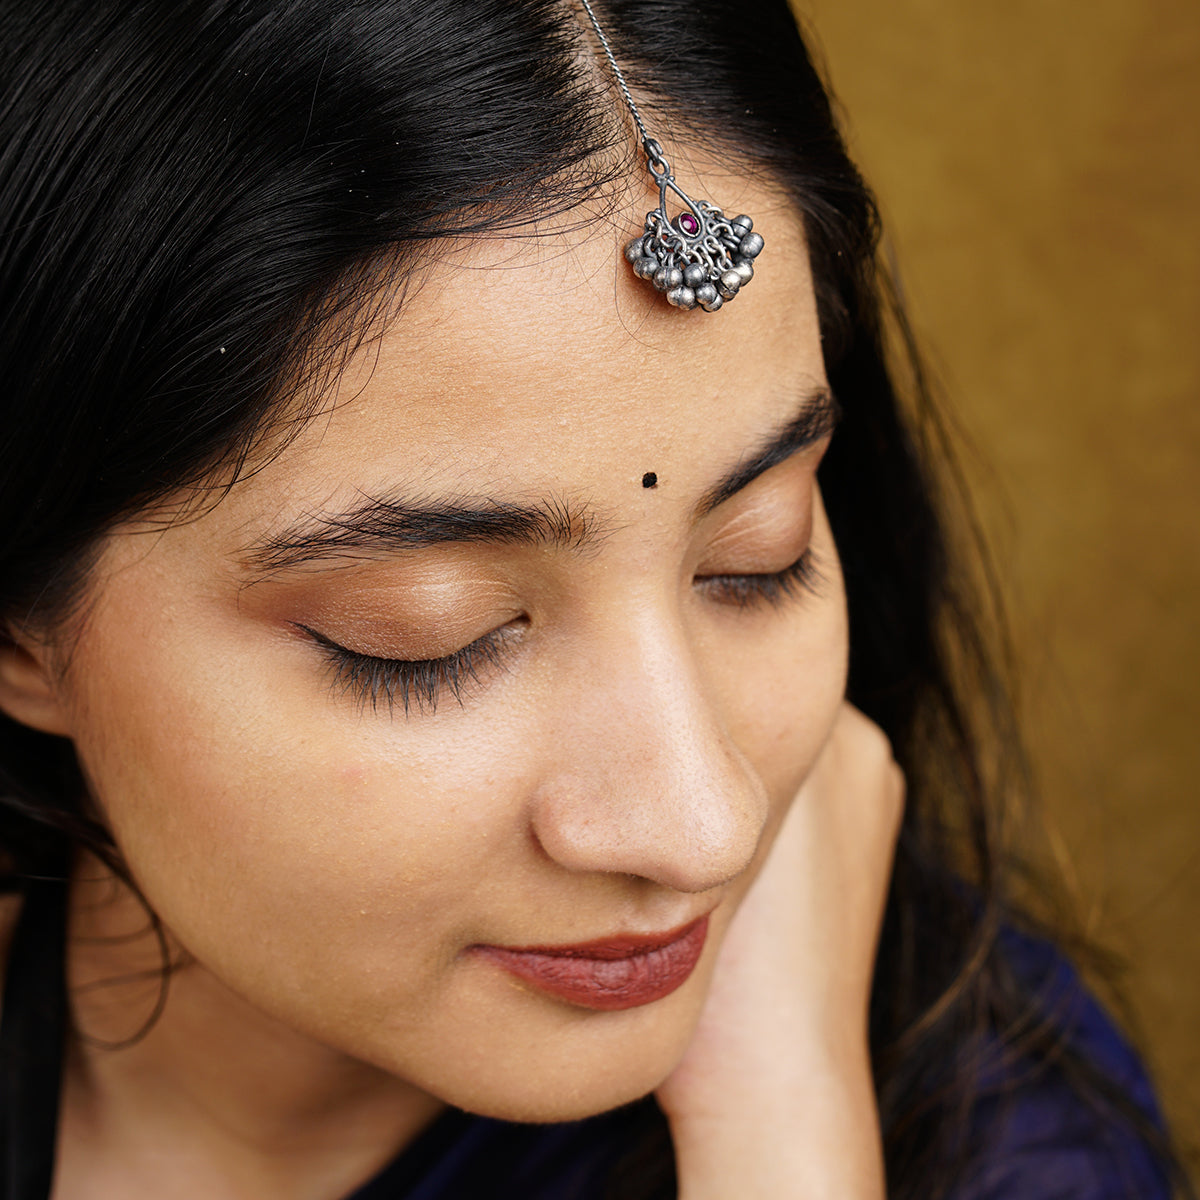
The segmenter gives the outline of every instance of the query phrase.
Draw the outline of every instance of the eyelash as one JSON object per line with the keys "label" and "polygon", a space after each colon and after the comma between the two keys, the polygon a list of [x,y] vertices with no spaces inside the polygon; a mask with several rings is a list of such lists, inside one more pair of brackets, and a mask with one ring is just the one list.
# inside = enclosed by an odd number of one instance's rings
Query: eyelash
{"label": "eyelash", "polygon": [[822,579],[814,553],[810,547],[793,563],[779,572],[770,574],[716,575],[705,577],[699,581],[706,591],[716,591],[720,602],[744,609],[764,603],[777,608],[794,599],[800,591],[818,595]]}
{"label": "eyelash", "polygon": [[414,707],[417,712],[434,711],[440,698],[447,694],[461,703],[464,688],[477,681],[486,669],[502,666],[511,632],[508,626],[494,630],[446,656],[427,660],[399,660],[363,654],[341,646],[306,626],[297,626],[313,639],[326,654],[332,672],[331,687],[345,694],[353,694],[361,706],[377,712],[382,702],[390,713],[399,702],[407,716]]}
{"label": "eyelash", "polygon": [[[391,659],[364,654],[345,648],[309,627],[298,625],[325,653],[332,672],[331,687],[345,694],[353,694],[362,707],[378,711],[382,702],[390,713],[399,702],[406,716],[415,708],[417,712],[434,712],[440,699],[447,694],[461,704],[465,688],[480,681],[481,674],[503,666],[512,632],[508,626],[492,631],[444,657],[425,660]],[[764,603],[778,609],[802,591],[817,593],[821,578],[811,547],[786,569],[772,574],[716,575],[701,578],[697,582],[720,602],[745,609]]]}

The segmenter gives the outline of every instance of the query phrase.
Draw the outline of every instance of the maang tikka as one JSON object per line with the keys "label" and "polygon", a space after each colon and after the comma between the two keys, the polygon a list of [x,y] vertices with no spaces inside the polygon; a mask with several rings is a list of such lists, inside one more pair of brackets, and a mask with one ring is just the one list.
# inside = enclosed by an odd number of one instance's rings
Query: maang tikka
{"label": "maang tikka", "polygon": [[[647,168],[659,188],[659,205],[647,214],[643,234],[627,243],[624,253],[635,274],[651,283],[672,305],[684,309],[700,308],[713,313],[732,300],[754,276],[753,263],[765,244],[747,214],[728,219],[719,207],[706,200],[694,200],[677,184],[660,143],[650,136],[607,39],[588,0],[581,0],[635,123],[647,160]],[[673,193],[687,207],[672,219],[667,212],[668,191]]]}

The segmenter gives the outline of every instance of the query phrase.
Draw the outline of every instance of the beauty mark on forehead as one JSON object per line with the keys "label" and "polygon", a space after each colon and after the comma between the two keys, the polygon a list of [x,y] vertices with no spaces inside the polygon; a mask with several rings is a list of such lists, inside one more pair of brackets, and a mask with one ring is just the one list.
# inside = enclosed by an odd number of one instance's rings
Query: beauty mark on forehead
{"label": "beauty mark on forehead", "polygon": [[[317,561],[377,557],[448,544],[479,544],[558,548],[581,554],[603,539],[606,527],[592,507],[557,495],[525,503],[490,497],[423,499],[367,495],[347,511],[335,514],[309,513],[281,531],[264,534],[238,555],[245,568],[266,574]],[[808,393],[795,416],[773,431],[734,464],[719,481],[707,490],[692,512],[696,521],[750,484],[767,470],[832,433],[840,410],[830,391],[823,388]],[[642,476],[643,488],[654,488],[658,482],[657,472],[649,471]]]}

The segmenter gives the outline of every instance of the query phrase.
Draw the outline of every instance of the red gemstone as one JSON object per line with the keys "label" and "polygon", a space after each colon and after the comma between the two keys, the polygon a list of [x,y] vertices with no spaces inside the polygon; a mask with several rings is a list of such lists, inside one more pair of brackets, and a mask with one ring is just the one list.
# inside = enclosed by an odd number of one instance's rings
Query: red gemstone
{"label": "red gemstone", "polygon": [[699,230],[700,226],[695,216],[689,213],[683,213],[679,219],[679,226],[686,234],[694,236]]}

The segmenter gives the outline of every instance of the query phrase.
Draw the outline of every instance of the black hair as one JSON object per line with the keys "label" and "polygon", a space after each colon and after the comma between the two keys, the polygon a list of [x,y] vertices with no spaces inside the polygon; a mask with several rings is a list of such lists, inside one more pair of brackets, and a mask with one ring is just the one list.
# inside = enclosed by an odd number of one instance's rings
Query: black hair
{"label": "black hair", "polygon": [[[172,497],[216,495],[315,406],[325,380],[373,318],[382,280],[399,289],[448,236],[521,234],[539,218],[603,200],[616,176],[637,168],[624,113],[576,12],[558,0],[0,0],[0,369],[4,381],[0,487],[0,610],[10,631],[61,625],[82,601],[97,539],[116,522]],[[984,1090],[985,1065],[964,1061],[961,1050],[985,1032],[1064,1073],[1079,1094],[1134,1124],[1153,1143],[1156,1130],[1071,1048],[1068,1032],[1004,958],[1000,930],[1023,924],[1002,820],[1024,780],[1001,654],[989,628],[992,603],[961,564],[961,534],[945,433],[877,261],[877,211],[841,140],[826,91],[784,0],[607,0],[596,7],[642,105],[783,185],[804,215],[828,375],[844,419],[820,472],[824,497],[844,565],[851,620],[850,697],[888,733],[910,786],[871,1000],[871,1036],[892,1197],[936,1200],[970,1167],[969,1118]],[[118,851],[92,810],[70,744],[0,718],[0,834],[11,890],[52,869],[67,847],[86,847],[120,870]],[[658,1124],[619,1187],[626,1200],[670,1186],[669,1152]]]}

